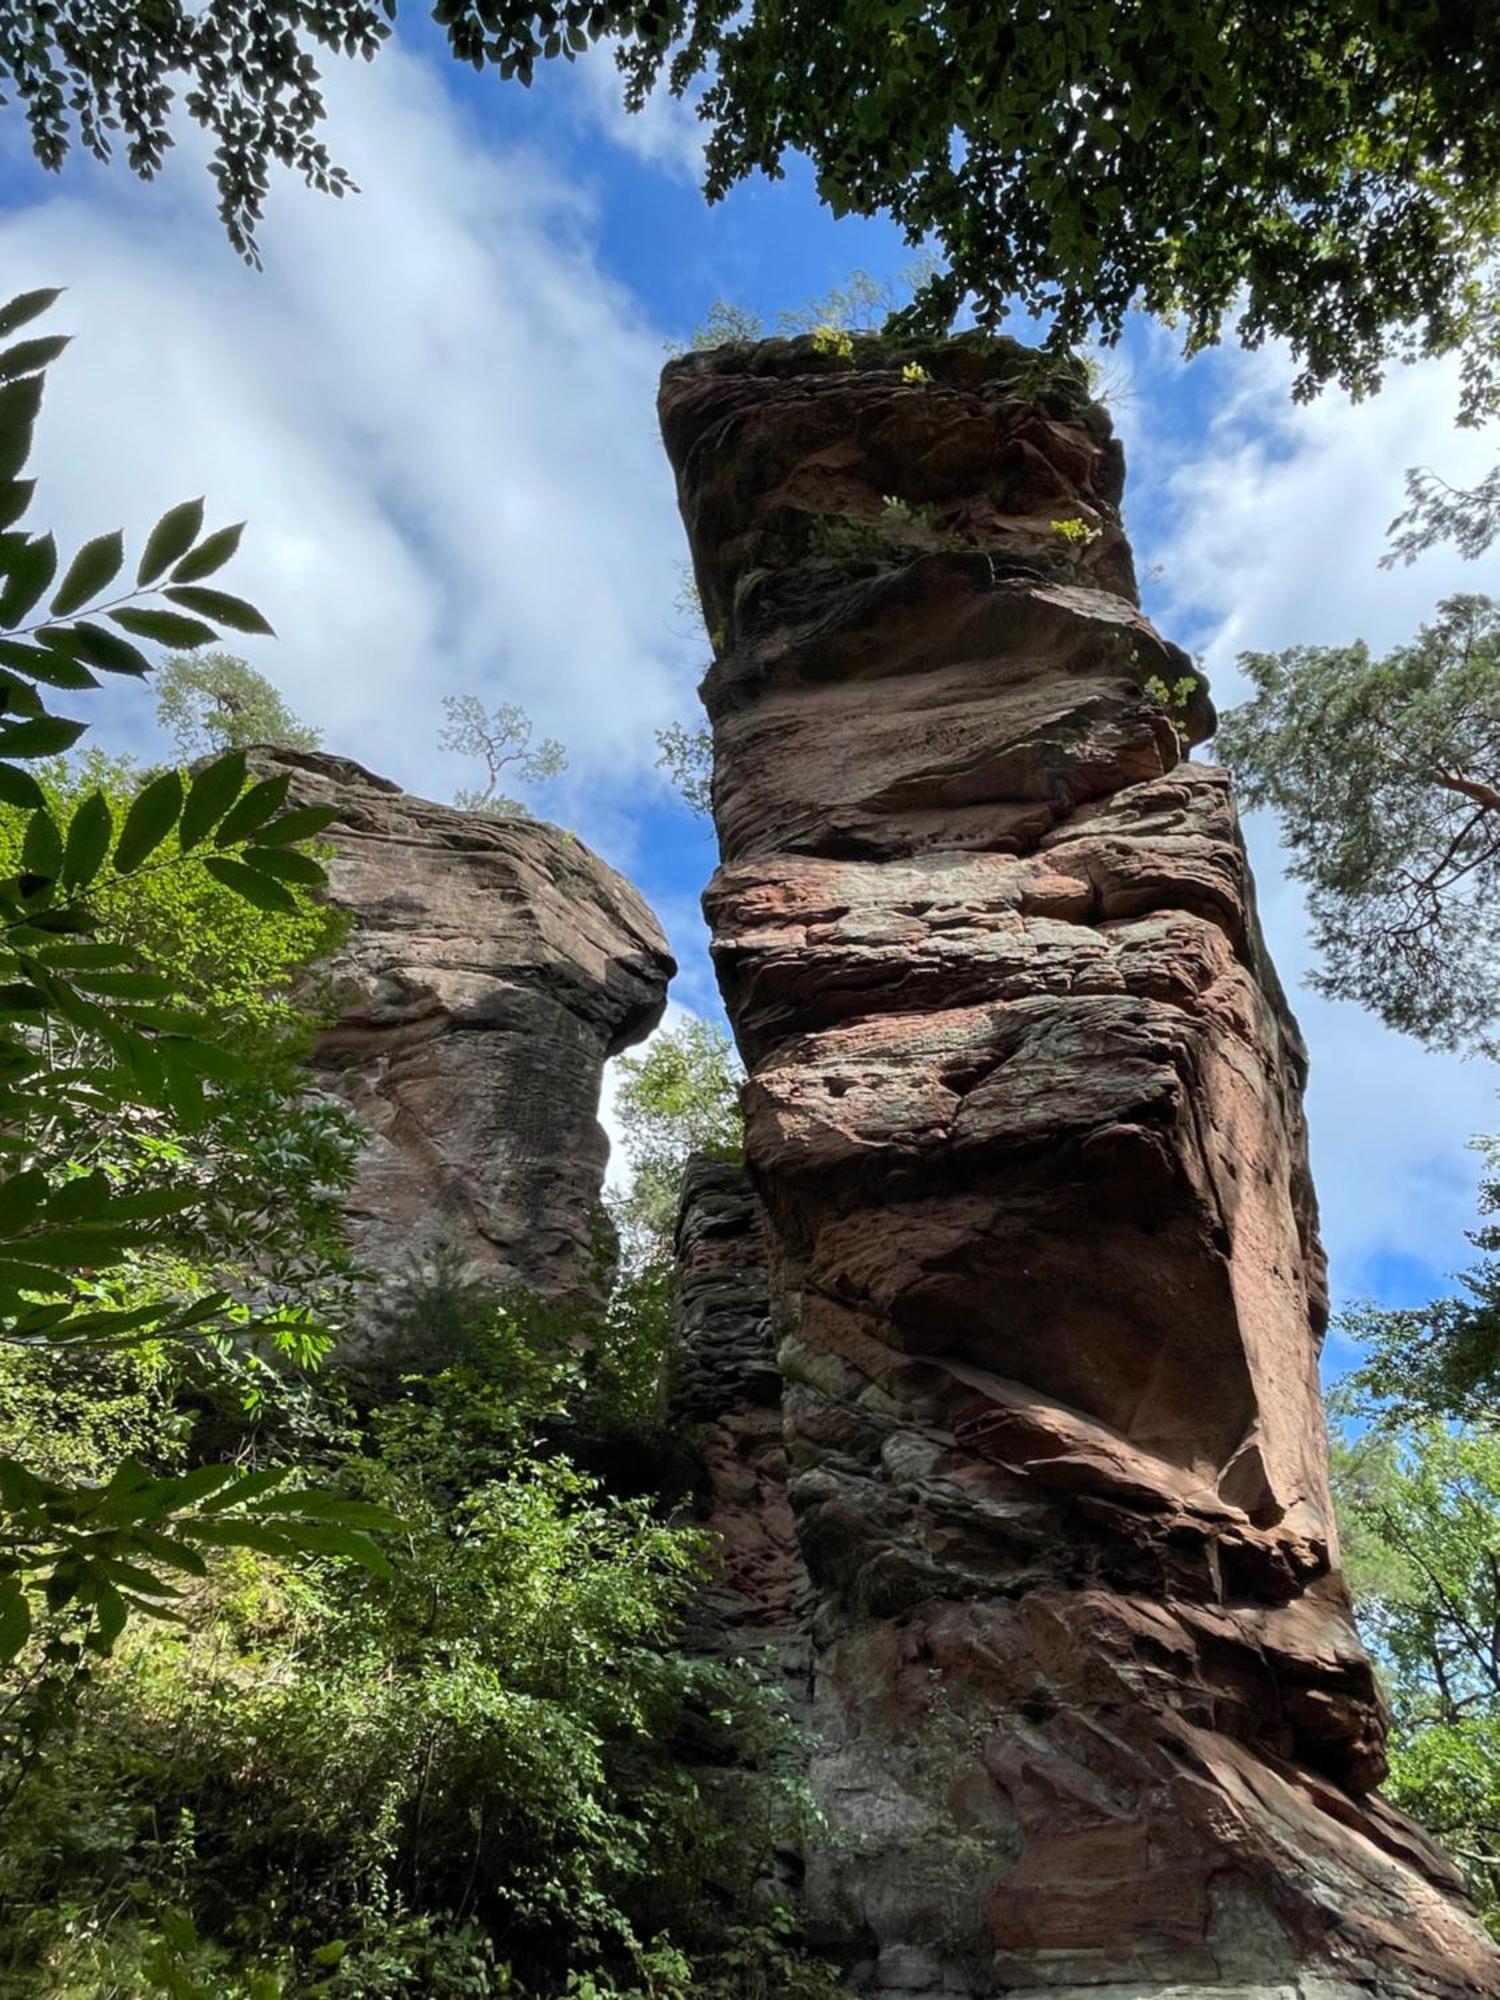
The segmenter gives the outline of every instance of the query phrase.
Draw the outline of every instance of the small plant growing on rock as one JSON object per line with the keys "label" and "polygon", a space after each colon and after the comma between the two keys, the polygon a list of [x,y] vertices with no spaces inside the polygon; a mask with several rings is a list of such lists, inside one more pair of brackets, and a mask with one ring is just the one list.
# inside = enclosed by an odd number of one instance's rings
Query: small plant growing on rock
{"label": "small plant growing on rock", "polygon": [[915,386],[924,386],[931,383],[933,377],[920,363],[910,362],[902,366],[901,375],[902,382]]}
{"label": "small plant growing on rock", "polygon": [[854,355],[853,337],[847,329],[824,323],[815,328],[812,335],[813,348],[818,353],[851,363]]}
{"label": "small plant growing on rock", "polygon": [[1054,519],[1049,524],[1052,532],[1072,546],[1081,550],[1099,538],[1101,529],[1077,517],[1064,519]]}
{"label": "small plant growing on rock", "polygon": [[936,526],[936,509],[930,505],[913,505],[894,495],[887,495],[883,497],[882,522],[889,526],[912,526],[925,531],[933,531]]}
{"label": "small plant growing on rock", "polygon": [[1187,714],[1189,705],[1199,685],[1199,676],[1188,673],[1169,683],[1162,676],[1154,675],[1145,680],[1143,690],[1148,700],[1164,713],[1185,743],[1187,735]]}

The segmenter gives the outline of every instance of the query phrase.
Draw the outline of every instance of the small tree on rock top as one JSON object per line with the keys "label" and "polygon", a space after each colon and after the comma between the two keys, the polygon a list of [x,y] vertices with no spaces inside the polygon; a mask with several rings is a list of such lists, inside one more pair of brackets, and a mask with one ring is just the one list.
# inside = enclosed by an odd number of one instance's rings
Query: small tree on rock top
{"label": "small tree on rock top", "polygon": [[567,766],[566,750],[557,739],[547,738],[533,745],[533,724],[521,706],[503,702],[488,712],[477,696],[445,697],[442,704],[447,721],[437,738],[440,749],[480,760],[485,773],[483,785],[458,788],[453,803],[463,810],[493,815],[530,817],[530,809],[522,802],[503,794],[500,788],[507,772],[527,782],[542,782],[558,776]]}
{"label": "small tree on rock top", "polygon": [[171,733],[184,760],[264,744],[309,751],[319,748],[321,737],[319,730],[298,720],[273,684],[241,658],[221,649],[199,654],[173,654],[163,664],[156,678],[156,714],[159,725]]}

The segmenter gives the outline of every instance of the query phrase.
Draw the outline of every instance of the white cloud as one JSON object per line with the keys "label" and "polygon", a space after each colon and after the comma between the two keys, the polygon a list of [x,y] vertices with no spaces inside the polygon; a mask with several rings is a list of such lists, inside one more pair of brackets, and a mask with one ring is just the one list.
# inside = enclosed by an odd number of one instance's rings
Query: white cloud
{"label": "white cloud", "polygon": [[[374,66],[334,65],[327,80],[331,130],[363,193],[342,203],[280,184],[264,230],[265,275],[243,270],[223,241],[192,140],[162,185],[142,191],[121,169],[75,176],[68,191],[0,216],[0,259],[11,287],[62,281],[71,291],[56,317],[79,341],[55,373],[38,442],[46,520],[72,539],[124,521],[139,535],[171,501],[206,490],[212,519],[250,518],[242,557],[224,579],[268,612],[281,641],[244,646],[331,743],[422,791],[445,793],[460,775],[434,747],[439,695],[461,689],[518,701],[572,749],[572,771],[546,803],[587,833],[603,827],[615,857],[630,866],[630,797],[655,784],[653,729],[685,706],[697,661],[672,612],[683,542],[653,413],[662,342],[635,300],[599,267],[589,203],[532,154],[502,150],[465,120],[430,68],[393,45]],[[135,690],[120,719],[139,728],[149,705]]]}
{"label": "white cloud", "polygon": [[[1205,436],[1153,445],[1154,403],[1173,365],[1157,345],[1142,397],[1119,414],[1134,470],[1168,505],[1151,509],[1154,533],[1140,554],[1165,566],[1154,609],[1169,636],[1198,635],[1219,706],[1229,707],[1246,692],[1234,665],[1237,652],[1363,638],[1377,651],[1407,639],[1444,594],[1493,584],[1493,576],[1445,551],[1393,573],[1378,569],[1388,523],[1401,504],[1403,471],[1410,464],[1432,464],[1457,484],[1471,483],[1500,453],[1498,437],[1454,430],[1456,371],[1442,364],[1397,371],[1380,397],[1355,408],[1334,394],[1304,408],[1290,402],[1291,365],[1282,353],[1223,354],[1197,366],[1223,393]],[[1309,1121],[1336,1294],[1369,1290],[1379,1257],[1410,1256],[1445,1272],[1467,1260],[1463,1231],[1474,1224],[1477,1163],[1465,1144],[1474,1132],[1496,1127],[1493,1068],[1438,1055],[1387,1031],[1358,1007],[1322,1000],[1301,983],[1310,962],[1300,893],[1284,877],[1273,825],[1257,815],[1247,827],[1270,942],[1312,1050]]]}
{"label": "white cloud", "polygon": [[695,186],[702,182],[707,128],[697,116],[693,99],[677,99],[660,83],[637,113],[626,110],[623,100],[624,81],[615,61],[613,42],[599,42],[591,46],[570,68],[579,89],[585,117],[604,137],[641,160]]}

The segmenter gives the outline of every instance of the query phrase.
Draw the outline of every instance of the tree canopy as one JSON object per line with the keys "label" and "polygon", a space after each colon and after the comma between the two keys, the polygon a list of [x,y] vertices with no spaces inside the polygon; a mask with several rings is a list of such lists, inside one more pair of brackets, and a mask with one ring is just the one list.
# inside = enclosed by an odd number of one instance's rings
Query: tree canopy
{"label": "tree canopy", "polygon": [[[1180,324],[1189,352],[1216,341],[1230,323],[1249,341],[1284,336],[1300,360],[1299,394],[1333,381],[1366,393],[1394,357],[1463,349],[1469,412],[1493,410],[1500,298],[1489,270],[1500,234],[1500,17],[1493,8],[1426,0],[1233,0],[1213,10],[1149,0],[1123,11],[1116,0],[1017,0],[924,7],[844,0],[811,9],[769,0],[436,0],[432,13],[457,60],[529,83],[538,64],[614,38],[630,105],[637,107],[662,75],[679,95],[700,91],[707,143],[706,194],[716,199],[756,170],[779,177],[789,151],[811,159],[820,196],[837,213],[886,214],[945,265],[914,310],[943,321],[967,294],[986,325],[1016,308],[1053,313],[1059,341],[1115,336],[1132,305]],[[76,141],[103,158],[119,143],[135,172],[150,177],[163,163],[178,102],[214,139],[211,167],[230,240],[251,258],[274,162],[337,195],[352,185],[324,146],[316,52],[371,57],[392,32],[397,0],[279,0],[99,9],[89,0],[52,0],[0,20],[0,83],[25,115],[36,157],[56,167]]]}
{"label": "tree canopy", "polygon": [[690,1017],[676,1028],[656,1034],[641,1055],[620,1058],[615,1108],[632,1177],[628,1192],[614,1207],[627,1255],[637,1263],[669,1268],[684,1170],[694,1154],[738,1162],[743,1155],[743,1125],[739,1096],[744,1071],[732,1042],[716,1024]]}
{"label": "tree canopy", "polygon": [[1291,858],[1289,873],[1308,887],[1312,934],[1320,956],[1314,986],[1369,1007],[1389,1025],[1441,1047],[1495,1048],[1500,1019],[1500,606],[1480,595],[1449,598],[1413,641],[1376,660],[1363,643],[1241,655],[1240,664],[1257,690],[1250,701],[1223,718],[1215,744],[1248,803],[1273,809]]}
{"label": "tree canopy", "polygon": [[1339,1386],[1340,1402],[1364,1417],[1386,1422],[1393,1412],[1399,1420],[1458,1421],[1479,1425],[1500,1437],[1500,1141],[1476,1141],[1487,1162],[1480,1190],[1481,1223],[1469,1236],[1481,1258],[1457,1276],[1460,1289],[1413,1307],[1391,1308],[1366,1303],[1342,1315],[1344,1330],[1366,1345],[1362,1362]]}
{"label": "tree canopy", "polygon": [[244,660],[220,649],[191,654],[175,654],[165,660],[155,676],[157,722],[172,734],[180,755],[187,761],[214,752],[265,745],[312,751],[321,743],[320,731],[298,720],[273,684]]}
{"label": "tree canopy", "polygon": [[1500,1438],[1492,1431],[1459,1433],[1434,1425],[1393,1436],[1371,1436],[1335,1454],[1335,1485],[1346,1542],[1345,1561],[1361,1614],[1361,1628],[1380,1668],[1394,1723],[1388,1795],[1440,1838],[1463,1867],[1486,1922],[1500,1935]]}

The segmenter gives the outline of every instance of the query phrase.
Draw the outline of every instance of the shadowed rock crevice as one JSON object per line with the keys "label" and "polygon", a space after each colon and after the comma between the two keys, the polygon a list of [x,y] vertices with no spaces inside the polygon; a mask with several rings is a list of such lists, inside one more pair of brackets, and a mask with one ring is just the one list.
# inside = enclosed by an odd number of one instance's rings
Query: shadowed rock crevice
{"label": "shadowed rock crevice", "polygon": [[682,358],[665,371],[660,409],[717,657],[706,679],[722,864],[705,898],[721,985],[747,1065],[747,1158],[764,1207],[789,1500],[811,1588],[813,1779],[829,1828],[808,1853],[808,1922],[859,1992],[936,2000],[1015,1993],[1452,1997],[1500,1992],[1500,1964],[1443,1856],[1378,1798],[1385,1717],[1339,1573],[1316,1364],[1327,1301],[1300,1103],[1307,1058],[1265,954],[1226,776],[1185,756],[1213,727],[1202,679],[1140,616],[1118,511],[1123,461],[1080,381],[1003,342],[935,350],[928,383],[782,341]]}

